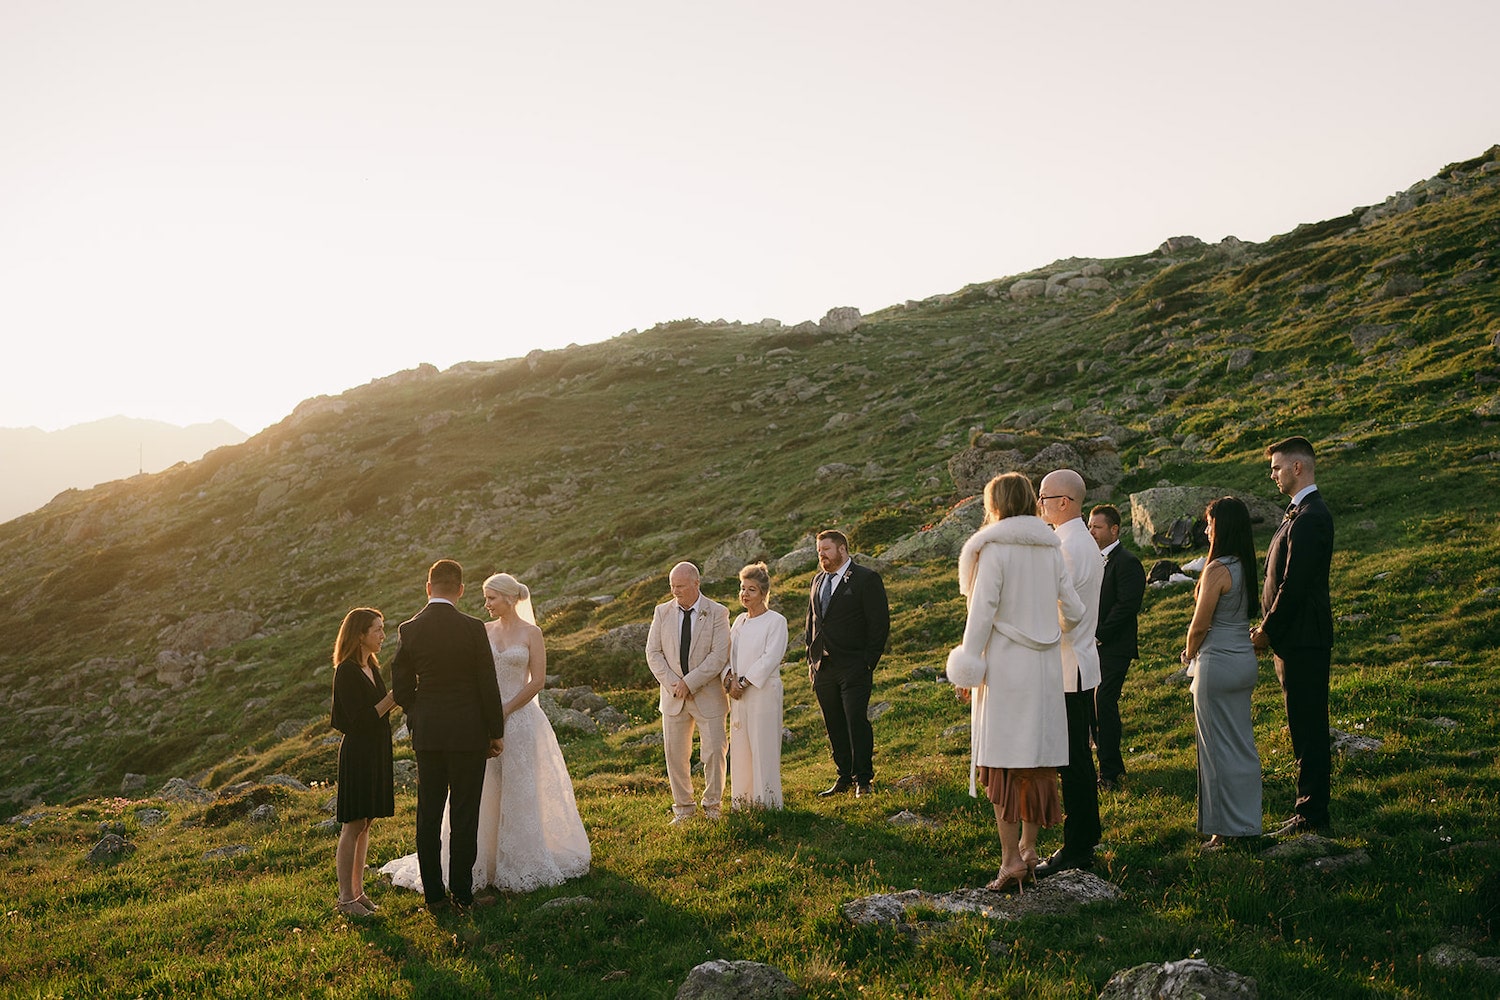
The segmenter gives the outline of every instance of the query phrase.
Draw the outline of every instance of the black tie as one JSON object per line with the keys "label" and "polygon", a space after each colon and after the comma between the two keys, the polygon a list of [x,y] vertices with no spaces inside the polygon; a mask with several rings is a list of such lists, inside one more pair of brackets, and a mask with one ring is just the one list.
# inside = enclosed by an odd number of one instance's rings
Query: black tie
{"label": "black tie", "polygon": [[825,573],[821,589],[820,598],[820,612],[826,614],[826,610],[831,597],[833,576],[834,575]]}
{"label": "black tie", "polygon": [[688,664],[691,641],[691,622],[692,608],[682,609],[682,618],[680,638],[680,672],[685,676],[689,669]]}

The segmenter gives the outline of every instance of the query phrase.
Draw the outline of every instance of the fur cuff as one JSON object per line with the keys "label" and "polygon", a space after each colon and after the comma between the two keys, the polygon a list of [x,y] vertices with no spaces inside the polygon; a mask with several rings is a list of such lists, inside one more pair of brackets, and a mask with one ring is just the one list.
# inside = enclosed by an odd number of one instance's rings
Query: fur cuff
{"label": "fur cuff", "polygon": [[973,688],[983,683],[987,672],[987,665],[984,659],[970,654],[962,647],[956,647],[950,653],[947,660],[946,676],[956,687]]}

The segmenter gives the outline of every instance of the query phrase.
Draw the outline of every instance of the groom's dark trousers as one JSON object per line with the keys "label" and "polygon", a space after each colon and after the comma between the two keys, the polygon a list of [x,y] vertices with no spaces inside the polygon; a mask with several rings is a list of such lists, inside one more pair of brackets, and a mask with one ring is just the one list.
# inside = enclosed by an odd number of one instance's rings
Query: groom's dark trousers
{"label": "groom's dark trousers", "polygon": [[449,810],[449,864],[447,884],[459,905],[472,903],[472,871],[477,852],[478,813],[490,740],[503,736],[504,722],[491,648],[483,623],[442,600],[433,600],[421,613],[399,626],[400,646],[392,665],[394,697],[406,712],[418,769],[417,851],[424,892],[429,907],[444,902],[447,896],[441,861],[441,828],[445,804]]}

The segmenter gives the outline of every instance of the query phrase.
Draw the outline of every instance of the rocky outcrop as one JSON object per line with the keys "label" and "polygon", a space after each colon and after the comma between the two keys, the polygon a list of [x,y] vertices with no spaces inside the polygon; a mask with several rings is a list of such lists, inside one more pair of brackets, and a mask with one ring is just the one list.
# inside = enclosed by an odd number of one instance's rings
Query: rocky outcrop
{"label": "rocky outcrop", "polygon": [[937,559],[956,559],[963,544],[978,528],[982,522],[984,513],[981,498],[976,496],[967,499],[954,507],[937,525],[923,529],[897,540],[882,553],[884,560],[895,563],[919,563]]}
{"label": "rocky outcrop", "polygon": [[1010,895],[985,889],[963,889],[937,894],[915,889],[867,897],[844,904],[840,910],[846,919],[857,925],[882,924],[905,924],[912,910],[934,910],[952,913],[971,913],[996,920],[1013,921],[1034,914],[1056,915],[1073,912],[1086,905],[1118,899],[1122,896],[1117,887],[1092,873],[1079,870],[1070,870],[1058,874],[1027,888],[1023,894]]}
{"label": "rocky outcrop", "polygon": [[731,580],[737,578],[739,572],[745,565],[768,558],[767,547],[756,529],[747,529],[719,543],[704,561],[702,575],[706,581]]}
{"label": "rocky outcrop", "polygon": [[850,333],[859,327],[863,322],[860,310],[857,307],[833,307],[818,321],[818,329],[825,333],[840,334]]}
{"label": "rocky outcrop", "polygon": [[1236,495],[1247,504],[1253,524],[1277,523],[1285,512],[1279,507],[1259,498],[1219,487],[1169,487],[1149,489],[1130,495],[1130,519],[1134,542],[1137,547],[1171,551],[1192,548],[1206,543],[1203,526],[1204,510],[1210,501],[1226,495]]}
{"label": "rocky outcrop", "polygon": [[997,432],[977,435],[970,446],[949,459],[948,471],[957,489],[963,494],[978,494],[994,476],[1004,472],[1023,472],[1035,482],[1056,469],[1073,469],[1084,477],[1088,500],[1108,500],[1125,473],[1116,442],[1107,436],[1069,439],[1054,439],[1037,436]]}
{"label": "rocky outcrop", "polygon": [[677,1000],[793,1000],[804,995],[802,990],[780,970],[766,964],[739,960],[715,960],[695,966],[676,995]]}
{"label": "rocky outcrop", "polygon": [[1255,980],[1197,958],[1189,958],[1161,964],[1148,963],[1115,973],[1100,994],[1100,1000],[1258,1000],[1258,987]]}

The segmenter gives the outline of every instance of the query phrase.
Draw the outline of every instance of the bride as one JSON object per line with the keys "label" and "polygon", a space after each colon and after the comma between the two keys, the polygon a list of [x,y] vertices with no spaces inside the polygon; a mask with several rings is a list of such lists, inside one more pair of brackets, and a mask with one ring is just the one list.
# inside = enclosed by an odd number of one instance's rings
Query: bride
{"label": "bride", "polygon": [[[572,784],[555,735],[536,698],[545,683],[546,654],[541,631],[535,622],[528,588],[508,573],[491,575],[483,584],[485,606],[493,619],[487,626],[505,718],[504,751],[487,762],[479,815],[478,854],[474,869],[474,888],[493,887],[507,891],[526,892],[588,873],[592,851],[577,809]],[[392,860],[380,869],[398,886],[422,891],[416,853]],[[448,823],[445,815],[442,837],[443,866],[448,864]]]}

